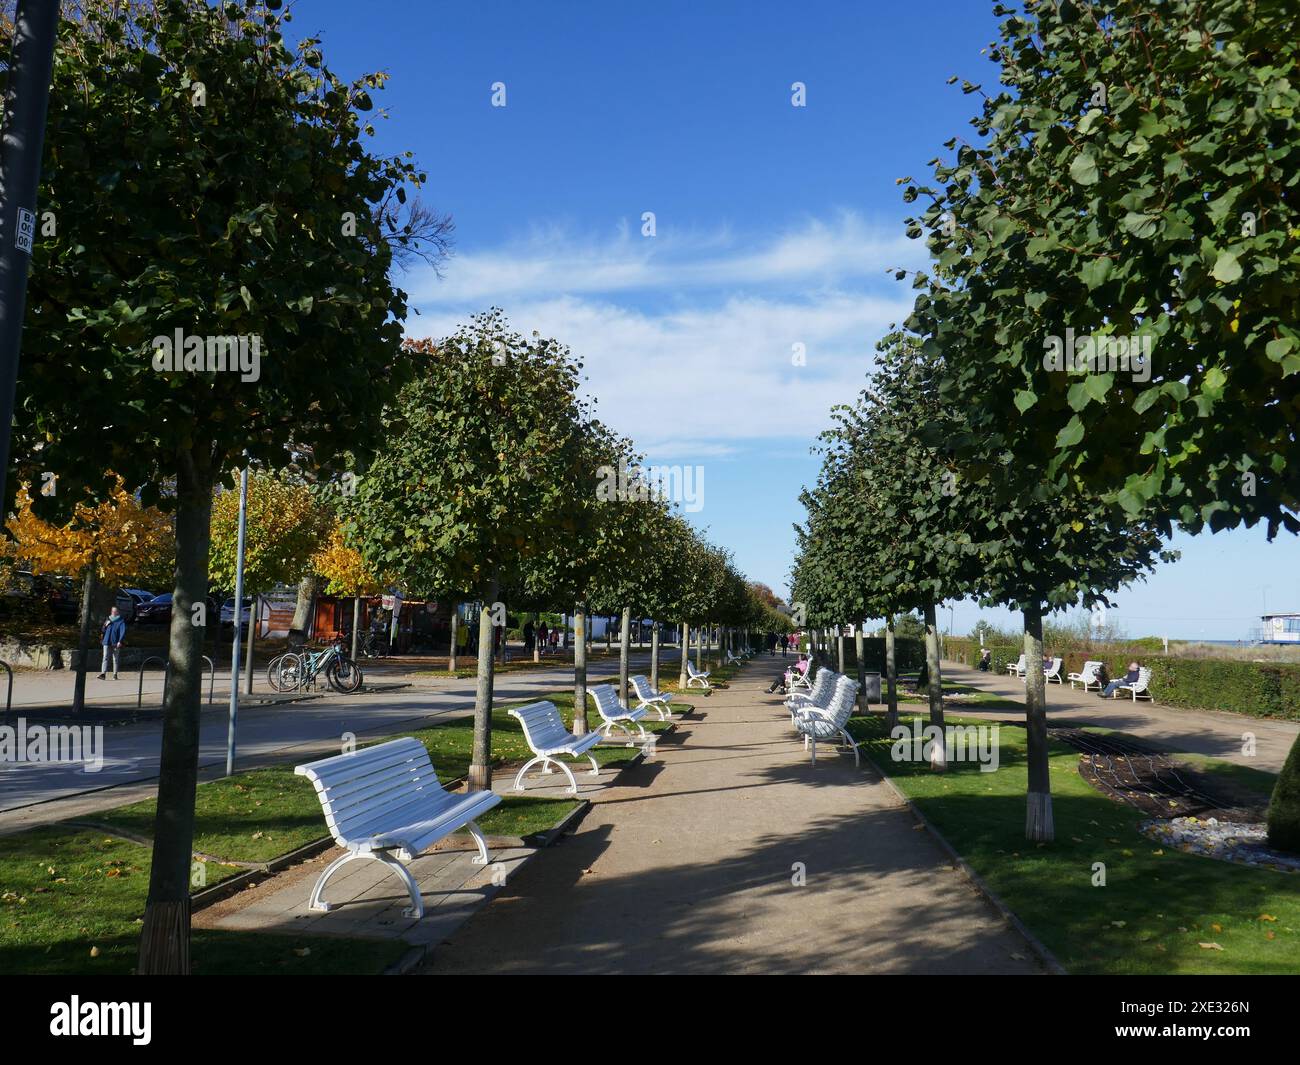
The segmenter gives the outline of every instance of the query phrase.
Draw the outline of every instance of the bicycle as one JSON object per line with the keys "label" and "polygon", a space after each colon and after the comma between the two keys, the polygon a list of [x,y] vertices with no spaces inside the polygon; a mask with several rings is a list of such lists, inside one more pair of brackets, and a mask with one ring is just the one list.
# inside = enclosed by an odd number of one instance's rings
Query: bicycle
{"label": "bicycle", "polygon": [[344,654],[342,641],[336,641],[320,652],[287,652],[272,660],[268,667],[268,683],[276,693],[313,688],[317,677],[323,673],[330,686],[340,693],[351,694],[360,688],[363,680],[362,673],[358,666]]}
{"label": "bicycle", "polygon": [[369,658],[382,658],[387,657],[392,653],[386,634],[378,634],[373,631],[368,631],[363,638],[358,651],[359,655]]}

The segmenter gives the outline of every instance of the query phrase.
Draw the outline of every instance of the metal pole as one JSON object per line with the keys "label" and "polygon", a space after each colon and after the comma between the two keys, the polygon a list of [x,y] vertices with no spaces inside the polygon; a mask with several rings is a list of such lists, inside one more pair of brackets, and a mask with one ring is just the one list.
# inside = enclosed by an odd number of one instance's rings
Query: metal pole
{"label": "metal pole", "polygon": [[36,227],[36,203],[60,4],[55,0],[18,0],[14,22],[14,35],[4,109],[3,136],[0,142],[0,502],[8,499],[5,482],[9,464],[10,438],[32,243]]}
{"label": "metal pole", "polygon": [[[236,736],[240,659],[240,647],[246,524],[248,477],[247,464],[241,472],[239,515],[238,523],[236,581],[233,620],[233,634],[226,773],[227,777],[233,774],[236,749]],[[250,612],[250,631],[253,620]]]}

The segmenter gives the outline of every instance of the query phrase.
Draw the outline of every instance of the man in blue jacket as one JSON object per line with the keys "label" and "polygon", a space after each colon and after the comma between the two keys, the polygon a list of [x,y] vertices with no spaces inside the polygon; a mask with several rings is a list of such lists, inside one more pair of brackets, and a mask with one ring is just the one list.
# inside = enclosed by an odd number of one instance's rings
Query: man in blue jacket
{"label": "man in blue jacket", "polygon": [[114,606],[102,627],[102,642],[103,651],[101,671],[97,679],[105,679],[111,652],[115,680],[119,679],[118,673],[120,648],[126,633],[126,622],[119,614],[118,608]]}

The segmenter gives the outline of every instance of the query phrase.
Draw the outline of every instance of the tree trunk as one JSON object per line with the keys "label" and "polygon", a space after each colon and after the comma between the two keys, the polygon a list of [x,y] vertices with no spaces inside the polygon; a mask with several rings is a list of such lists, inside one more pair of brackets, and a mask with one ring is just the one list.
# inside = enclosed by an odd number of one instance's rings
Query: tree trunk
{"label": "tree trunk", "polygon": [[[252,694],[254,678],[253,668],[255,639],[260,617],[260,597],[255,594],[251,598],[247,645],[246,652],[246,665],[244,681],[244,690],[246,694]],[[236,603],[236,611],[234,617],[234,623],[239,624],[240,605]]]}
{"label": "tree trunk", "polygon": [[169,672],[165,687],[162,736],[149,892],[144,914],[137,970],[141,975],[189,975],[190,884],[200,730],[203,629],[192,625],[191,605],[204,602],[208,583],[212,476],[205,445],[199,444],[191,454],[182,454],[178,465],[176,521],[176,573],[169,638]]}
{"label": "tree trunk", "polygon": [[859,622],[854,625],[854,645],[856,661],[857,680],[859,685],[859,711],[865,715],[870,709],[870,703],[867,695],[865,679],[864,644],[863,624]]}
{"label": "tree trunk", "polygon": [[97,579],[96,572],[96,561],[93,554],[86,567],[83,583],[83,592],[79,641],[79,661],[75,678],[72,711],[75,716],[81,714],[84,709],[85,688],[93,613],[94,592]]}
{"label": "tree trunk", "polygon": [[494,671],[494,634],[492,622],[492,604],[496,602],[499,594],[499,579],[494,575],[491,585],[489,598],[480,611],[474,729],[472,758],[467,781],[469,790],[489,790],[491,786],[491,748]]}
{"label": "tree trunk", "polygon": [[1046,682],[1043,669],[1042,614],[1040,605],[1036,604],[1024,610],[1024,650],[1026,657],[1026,700],[1028,785],[1025,836],[1030,841],[1051,842],[1054,838],[1054,823],[1051,798],[1046,711]]}
{"label": "tree trunk", "polygon": [[541,659],[541,643],[538,635],[538,631],[540,624],[540,612],[534,612],[532,616],[533,626],[533,659],[534,663],[540,663]]}
{"label": "tree trunk", "polygon": [[695,667],[697,672],[702,670],[702,654],[707,628],[702,626],[697,628],[696,637],[696,656]]}
{"label": "tree trunk", "polygon": [[650,671],[650,683],[652,690],[659,691],[659,650],[660,634],[658,621],[656,620],[652,623],[651,636],[651,653],[652,657]]}
{"label": "tree trunk", "polygon": [[309,574],[300,580],[297,591],[297,599],[291,628],[298,629],[306,633],[310,627],[312,619],[312,611],[316,596],[317,579],[315,574]]}
{"label": "tree trunk", "polygon": [[684,621],[681,628],[681,665],[679,681],[679,687],[684,690],[687,684],[687,665],[689,661],[690,645],[690,628],[689,623]]}
{"label": "tree trunk", "polygon": [[454,673],[457,668],[457,652],[460,620],[458,610],[459,604],[453,603],[451,612],[449,633],[450,637],[448,661],[448,672]]}
{"label": "tree trunk", "polygon": [[584,735],[588,730],[586,697],[587,699],[587,639],[588,621],[585,603],[579,602],[575,608],[573,619],[575,636],[574,649],[574,722],[573,731],[575,735]]}
{"label": "tree trunk", "polygon": [[946,759],[941,673],[935,603],[929,602],[925,606],[926,650],[928,673],[929,721],[940,730],[932,749],[931,768],[936,771],[945,771]]}
{"label": "tree trunk", "polygon": [[845,642],[842,627],[837,625],[836,630],[837,670],[842,675],[845,671]]}
{"label": "tree trunk", "polygon": [[359,588],[354,597],[354,603],[351,642],[351,658],[354,663],[359,662],[360,624],[360,618],[361,596]]}
{"label": "tree trunk", "polygon": [[622,612],[620,634],[619,671],[620,675],[619,696],[621,701],[626,705],[628,700],[629,676],[630,632],[631,621],[629,607],[624,607]]}
{"label": "tree trunk", "polygon": [[896,664],[896,650],[894,621],[892,616],[886,619],[885,640],[886,704],[886,728],[891,731],[898,723],[897,675]]}

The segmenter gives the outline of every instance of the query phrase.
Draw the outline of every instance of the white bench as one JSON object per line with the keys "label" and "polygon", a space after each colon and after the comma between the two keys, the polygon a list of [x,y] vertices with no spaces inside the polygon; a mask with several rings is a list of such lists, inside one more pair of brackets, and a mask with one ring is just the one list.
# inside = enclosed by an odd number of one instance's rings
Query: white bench
{"label": "white bench", "polygon": [[1026,656],[1023,652],[1019,657],[1016,663],[1007,665],[1007,671],[1009,675],[1013,674],[1020,677],[1026,676]]}
{"label": "white bench", "polygon": [[349,861],[366,858],[382,862],[407,886],[411,904],[402,915],[418,919],[423,916],[423,904],[417,883],[405,864],[434,843],[463,827],[471,833],[480,851],[475,864],[488,863],[487,843],[474,819],[501,802],[501,797],[489,790],[458,794],[447,793],[439,783],[424,744],[411,736],[295,767],[295,773],[312,781],[334,841],[347,852],[329,865],[317,880],[308,905],[314,911],[328,911],[333,907],[321,898],[324,886],[333,873]]}
{"label": "white bench", "polygon": [[527,741],[535,756],[519,770],[514,783],[514,790],[522,792],[525,775],[535,764],[542,763],[544,773],[551,773],[550,765],[558,766],[568,777],[570,784],[569,792],[576,795],[578,790],[576,781],[569,766],[555,759],[555,755],[564,754],[575,758],[585,756],[592,764],[591,776],[599,775],[599,766],[589,750],[601,741],[601,733],[594,731],[578,737],[565,728],[556,706],[548,701],[539,701],[508,710],[509,715],[520,721]]}
{"label": "white bench", "polygon": [[838,735],[852,749],[856,765],[860,765],[859,745],[847,730],[846,726],[855,706],[858,683],[847,676],[839,675],[830,701],[826,707],[808,706],[799,711],[796,717],[796,729],[804,735],[806,748],[811,741],[811,762],[815,765],[817,740],[832,739]]}
{"label": "white bench", "polygon": [[711,690],[711,685],[709,681],[710,671],[697,671],[692,665],[688,659],[685,664],[688,679],[687,684],[688,688],[698,682],[702,689],[706,690]]}
{"label": "white bench", "polygon": [[799,688],[806,690],[811,690],[812,683],[809,679],[809,674],[812,670],[811,660],[806,658],[804,667],[801,669],[798,663],[787,670],[787,688],[791,690]]}
{"label": "white bench", "polygon": [[1061,670],[1063,663],[1063,659],[1059,657],[1055,657],[1051,659],[1050,665],[1044,671],[1045,680],[1048,684],[1054,681],[1059,684],[1063,683],[1061,675]]}
{"label": "white bench", "polygon": [[824,666],[817,674],[809,693],[796,692],[786,698],[785,705],[791,714],[792,725],[796,725],[798,712],[808,706],[824,709],[828,706],[834,691],[836,679],[841,675]]}
{"label": "white bench", "polygon": [[1103,663],[1099,660],[1086,660],[1079,673],[1069,673],[1067,677],[1072,690],[1078,682],[1085,692],[1091,690],[1091,686],[1095,684],[1098,691],[1102,690],[1104,686],[1096,674]]}
{"label": "white bench", "polygon": [[748,655],[744,654],[738,656],[729,649],[726,653],[726,665],[738,665],[747,660]]}
{"label": "white bench", "polygon": [[[627,723],[635,724],[641,740],[645,741],[649,739],[640,723],[640,719],[646,715],[646,709],[641,707],[634,710],[628,708],[621,702],[612,686],[604,684],[588,687],[588,694],[594,701],[604,724],[600,727],[606,738],[612,738],[612,729],[618,727],[630,737],[632,733]],[[635,745],[630,741],[626,745],[630,747]]]}
{"label": "white bench", "polygon": [[1113,698],[1118,698],[1121,691],[1130,693],[1134,702],[1144,698],[1153,702],[1153,697],[1148,690],[1152,674],[1150,669],[1146,667],[1139,667],[1139,675],[1136,681],[1130,684],[1121,684],[1113,694]]}
{"label": "white bench", "polygon": [[652,687],[648,678],[643,675],[631,677],[632,690],[639,702],[639,707],[648,710],[652,709],[658,712],[661,720],[671,720],[671,698],[668,694],[657,691]]}

